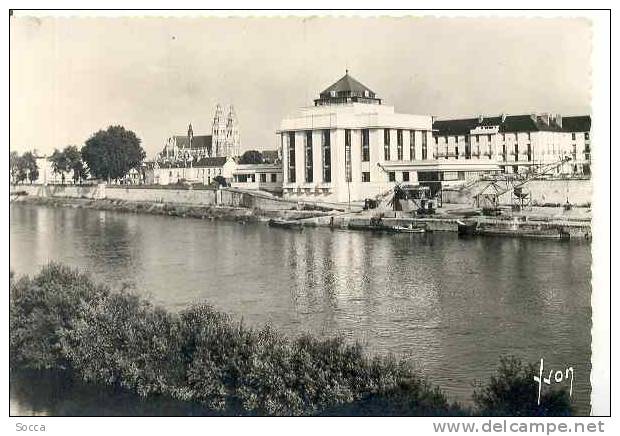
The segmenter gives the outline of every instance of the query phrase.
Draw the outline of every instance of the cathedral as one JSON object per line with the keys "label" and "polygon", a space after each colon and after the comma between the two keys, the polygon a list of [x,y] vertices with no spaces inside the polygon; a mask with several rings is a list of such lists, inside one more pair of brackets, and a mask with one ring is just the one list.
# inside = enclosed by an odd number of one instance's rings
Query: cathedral
{"label": "cathedral", "polygon": [[168,138],[165,143],[164,148],[157,156],[157,161],[161,162],[174,163],[182,162],[185,163],[199,160],[203,158],[214,157],[237,157],[240,153],[240,138],[237,118],[233,106],[229,107],[227,114],[223,111],[222,107],[218,104],[216,108],[211,127],[211,135],[194,135],[193,129],[191,123],[188,125],[187,135],[175,135]]}

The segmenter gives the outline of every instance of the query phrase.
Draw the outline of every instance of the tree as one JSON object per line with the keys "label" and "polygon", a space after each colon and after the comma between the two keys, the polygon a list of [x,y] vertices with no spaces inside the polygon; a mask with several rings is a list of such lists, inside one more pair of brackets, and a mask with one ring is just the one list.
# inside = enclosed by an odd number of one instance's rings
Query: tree
{"label": "tree", "polygon": [[39,172],[35,157],[32,152],[25,152],[22,157],[24,167],[27,174],[27,178],[29,179],[30,183],[32,183],[37,180],[39,176]]}
{"label": "tree", "polygon": [[19,155],[16,151],[12,151],[11,153],[10,151],[10,175],[11,183],[15,184],[18,182],[19,164],[20,159]]}
{"label": "tree", "polygon": [[10,173],[11,183],[18,184],[28,179],[29,179],[32,184],[39,176],[39,172],[35,157],[32,152],[26,152],[21,156],[15,151],[10,153]]}
{"label": "tree", "polygon": [[85,167],[83,162],[81,153],[76,146],[68,146],[63,150],[64,158],[65,156],[67,170],[72,171],[73,175],[73,182],[78,183],[87,176],[87,171]]}
{"label": "tree", "polygon": [[56,174],[60,174],[61,176],[62,184],[66,183],[65,182],[65,173],[68,172],[68,163],[67,158],[64,152],[55,149],[49,159],[51,161],[52,171]]}
{"label": "tree", "polygon": [[264,162],[264,160],[263,156],[260,151],[254,150],[249,150],[245,152],[244,152],[239,161],[240,164],[259,164]]}
{"label": "tree", "polygon": [[110,126],[105,131],[101,130],[97,132],[87,140],[81,151],[82,157],[88,166],[90,172],[94,177],[108,180],[108,182],[113,179],[117,180],[123,177],[133,168],[139,168],[145,156],[145,152],[140,145],[140,139],[136,136],[134,132],[127,130],[121,126]]}
{"label": "tree", "polygon": [[223,176],[219,175],[215,177],[214,176],[213,181],[214,183],[220,186],[224,187],[228,186],[227,185],[226,179]]}

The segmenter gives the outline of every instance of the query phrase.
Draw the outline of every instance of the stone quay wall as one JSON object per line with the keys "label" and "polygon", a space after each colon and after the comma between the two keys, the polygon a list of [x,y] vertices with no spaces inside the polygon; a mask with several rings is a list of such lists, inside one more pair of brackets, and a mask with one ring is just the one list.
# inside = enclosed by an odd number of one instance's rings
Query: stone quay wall
{"label": "stone quay wall", "polygon": [[276,210],[288,210],[297,208],[298,203],[294,202],[226,188],[220,189],[173,189],[152,187],[146,188],[99,184],[91,186],[57,185],[25,185],[11,186],[11,192],[26,192],[29,196],[69,198],[118,200],[133,202],[160,203],[180,205],[240,207],[251,209]]}
{"label": "stone quay wall", "polygon": [[[564,204],[568,200],[571,204],[579,206],[590,206],[593,192],[591,179],[565,180],[553,179],[555,180],[534,180],[529,182],[523,186],[523,191],[530,194],[531,200],[533,205],[539,205]],[[468,188],[462,190],[454,189],[444,189],[442,192],[442,198],[445,203],[456,203],[473,205],[475,195],[479,193],[489,182],[480,181]],[[505,205],[511,205],[511,192],[507,192],[500,197],[500,204]],[[491,187],[487,192],[493,192]]]}

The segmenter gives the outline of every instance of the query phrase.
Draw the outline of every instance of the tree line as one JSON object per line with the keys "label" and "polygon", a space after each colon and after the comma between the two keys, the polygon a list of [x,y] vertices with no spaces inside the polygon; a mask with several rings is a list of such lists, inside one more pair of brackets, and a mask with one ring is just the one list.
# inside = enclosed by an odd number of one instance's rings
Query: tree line
{"label": "tree line", "polygon": [[16,152],[14,151],[10,153],[10,177],[13,184],[21,183],[28,179],[32,183],[39,177],[39,170],[36,162],[36,158],[32,152],[26,152],[21,156]]}
{"label": "tree line", "polygon": [[[80,149],[74,145],[70,145],[61,150],[55,149],[49,158],[53,172],[60,175],[62,183],[66,182],[66,175],[70,175],[74,183],[81,183],[89,177],[109,182],[113,180],[117,181],[125,177],[131,169],[140,167],[146,155],[140,144],[141,140],[131,131],[117,125],[118,126],[110,126],[105,130],[100,130],[91,136]],[[26,152],[20,157],[16,151],[10,153],[10,174],[12,183],[22,183],[27,179],[32,183],[38,178],[39,174],[35,156],[30,152]]]}

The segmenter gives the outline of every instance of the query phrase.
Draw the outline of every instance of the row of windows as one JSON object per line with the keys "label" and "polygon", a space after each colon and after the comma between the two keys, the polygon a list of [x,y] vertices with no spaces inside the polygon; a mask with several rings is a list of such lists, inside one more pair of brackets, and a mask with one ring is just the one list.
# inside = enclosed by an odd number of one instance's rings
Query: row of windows
{"label": "row of windows", "polygon": [[[321,142],[323,169],[322,167],[323,181],[327,183],[331,182],[331,142],[330,131],[326,129],[321,131]],[[307,183],[313,182],[313,150],[312,131],[306,131],[304,151],[305,151],[305,169],[304,176]],[[295,132],[289,132],[288,137],[288,178],[289,182],[296,182],[296,172],[295,168],[296,164],[295,147]]]}
{"label": "row of windows", "polygon": [[[321,131],[321,142],[323,169],[323,182],[331,182],[331,140],[330,131],[326,129]],[[313,156],[313,139],[312,131],[305,131],[305,138],[304,150],[305,158],[305,167],[304,176],[305,182],[309,183],[313,182],[314,161]],[[296,182],[296,168],[295,132],[288,132],[288,178],[289,182]],[[351,152],[352,142],[350,129],[345,129],[345,175],[347,181],[351,181]],[[361,154],[362,162],[366,162],[370,161],[370,136],[369,129],[361,129]],[[397,160],[403,160],[403,129],[397,129]],[[390,129],[384,129],[384,138],[385,142],[384,155],[385,160],[391,160],[389,143]],[[416,143],[414,130],[410,130],[410,159],[415,160],[416,156],[415,149]],[[426,160],[428,155],[426,134],[422,134],[422,148],[421,158]]]}
{"label": "row of windows", "polygon": [[[445,142],[448,142],[450,138],[453,138],[456,143],[461,139],[464,139],[465,143],[472,142],[480,142],[481,137],[486,137],[486,142],[492,142],[492,135],[488,134],[486,135],[457,135],[439,136],[435,136],[435,141],[438,145],[440,139],[443,138]],[[525,132],[526,140],[529,141],[531,140],[531,135],[529,132]],[[506,134],[500,134],[501,141],[506,142]],[[584,132],[584,139],[589,141],[589,132]],[[572,133],[572,140],[576,140],[576,133]]]}
{"label": "row of windows", "polygon": [[[255,174],[239,174],[235,176],[235,181],[242,183],[249,183],[247,182],[253,183],[256,181]],[[269,174],[269,180],[273,183],[277,182],[277,173],[266,174],[268,173],[259,173],[259,179],[261,183],[267,183],[268,177]]]}
{"label": "row of windows", "polygon": [[[384,129],[384,160],[388,161],[392,160],[390,143],[391,133],[391,129]],[[397,151],[396,160],[403,160],[403,129],[397,129]],[[412,161],[416,159],[416,154],[415,150],[416,146],[415,131],[410,129],[409,133],[410,137],[409,143],[410,151],[409,156]],[[421,159],[426,160],[428,155],[427,150],[427,136],[423,131],[421,136],[422,140],[422,154]]]}
{"label": "row of windows", "polygon": [[[589,136],[589,132],[584,132],[584,138],[585,140],[589,140],[590,139]],[[572,140],[576,140],[576,133],[572,133]]]}
{"label": "row of windows", "polygon": [[[370,176],[370,172],[362,172],[362,182],[370,182],[371,180]],[[388,179],[391,183],[396,181],[396,173],[392,171],[388,172]],[[410,181],[410,172],[402,172],[402,181],[406,182]]]}
{"label": "row of windows", "polygon": [[[471,135],[437,136],[434,137],[435,143],[439,144],[439,140],[443,138],[444,142],[448,142],[452,138],[455,140],[453,141],[458,143],[459,139],[463,139],[465,143],[474,142],[481,142],[481,137],[486,137],[486,142],[491,143],[493,134],[489,134],[485,135]],[[506,134],[500,134],[501,141],[506,142]],[[526,137],[527,141],[531,140],[530,132],[526,132]]]}

